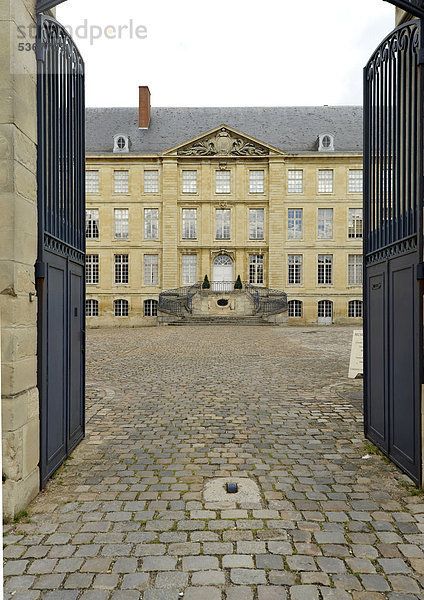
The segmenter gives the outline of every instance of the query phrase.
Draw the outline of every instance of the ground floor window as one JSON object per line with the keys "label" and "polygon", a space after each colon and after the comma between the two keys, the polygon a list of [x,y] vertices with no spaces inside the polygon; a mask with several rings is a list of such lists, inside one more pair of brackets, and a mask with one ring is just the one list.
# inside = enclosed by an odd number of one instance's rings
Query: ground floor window
{"label": "ground floor window", "polygon": [[264,255],[249,255],[249,283],[254,284],[262,284],[264,281]]}
{"label": "ground floor window", "polygon": [[158,300],[149,299],[144,301],[144,316],[148,317],[153,316],[157,316],[158,304]]}
{"label": "ground floor window", "polygon": [[86,302],[86,316],[89,317],[97,317],[99,314],[98,305],[98,301],[93,299],[87,299]]}
{"label": "ground floor window", "polygon": [[332,312],[333,304],[331,301],[327,300],[323,300],[318,302],[318,317],[321,318],[331,318],[332,316]]}
{"label": "ground floor window", "polygon": [[127,300],[121,299],[119,299],[114,301],[114,316],[119,317],[123,317],[128,316],[129,312],[129,304]]}
{"label": "ground floor window", "polygon": [[289,317],[297,318],[301,318],[302,317],[302,313],[303,305],[302,301],[296,300],[292,300],[288,302],[288,313]]}
{"label": "ground floor window", "polygon": [[363,316],[363,304],[361,300],[353,300],[349,302],[348,309],[348,317],[355,318],[362,318]]}

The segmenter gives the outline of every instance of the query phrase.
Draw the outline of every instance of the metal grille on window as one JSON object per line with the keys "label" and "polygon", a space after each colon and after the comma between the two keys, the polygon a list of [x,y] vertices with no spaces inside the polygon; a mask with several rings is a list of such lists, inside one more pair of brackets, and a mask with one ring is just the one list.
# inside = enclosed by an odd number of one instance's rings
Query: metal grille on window
{"label": "metal grille on window", "polygon": [[129,280],[128,275],[128,271],[129,263],[127,254],[118,254],[114,256],[115,260],[115,284],[127,284]]}
{"label": "metal grille on window", "polygon": [[197,209],[183,209],[182,211],[183,239],[196,239],[197,235],[196,231],[197,219]]}
{"label": "metal grille on window", "polygon": [[288,170],[288,193],[303,193],[303,170]]}
{"label": "metal grille on window", "polygon": [[348,255],[348,285],[362,285],[362,255]]}
{"label": "metal grille on window", "polygon": [[303,209],[288,209],[288,239],[302,239],[302,221]]}
{"label": "metal grille on window", "polygon": [[115,238],[124,239],[128,239],[128,225],[129,221],[128,214],[128,209],[114,209],[114,222]]}
{"label": "metal grille on window", "polygon": [[149,299],[144,301],[144,316],[157,316],[158,305],[158,301],[156,300]]}
{"label": "metal grille on window", "polygon": [[264,209],[249,209],[249,239],[264,239]]}
{"label": "metal grille on window", "polygon": [[302,255],[288,255],[288,284],[302,284],[302,269],[303,259]]}
{"label": "metal grille on window", "polygon": [[318,171],[318,193],[333,193],[333,170],[322,169]]}
{"label": "metal grille on window", "polygon": [[86,239],[99,239],[99,209],[86,209]]}
{"label": "metal grille on window", "polygon": [[183,193],[197,193],[197,170],[182,170],[182,189]]}
{"label": "metal grille on window", "polygon": [[230,170],[220,170],[216,172],[216,194],[223,193],[231,193]]}
{"label": "metal grille on window", "polygon": [[145,239],[158,239],[159,215],[158,209],[144,209],[144,233]]}
{"label": "metal grille on window", "polygon": [[352,300],[354,301],[349,301],[348,308],[348,317],[353,318],[362,318],[363,316],[363,302],[360,300]]}
{"label": "metal grille on window", "polygon": [[333,259],[332,255],[318,255],[318,284],[332,284],[332,259]]}
{"label": "metal grille on window", "polygon": [[332,308],[333,303],[331,301],[327,300],[322,300],[318,302],[318,317],[321,317],[328,318],[332,317]]}
{"label": "metal grille on window", "polygon": [[158,170],[144,170],[144,193],[159,193],[159,174]]}
{"label": "metal grille on window", "polygon": [[144,255],[144,285],[158,285],[158,255]]}
{"label": "metal grille on window", "polygon": [[363,238],[363,216],[362,209],[349,209],[348,226],[348,238]]}
{"label": "metal grille on window", "polygon": [[301,301],[297,300],[292,300],[288,302],[288,316],[290,317],[297,318],[301,318],[302,316],[302,312],[303,304]]}
{"label": "metal grille on window", "polygon": [[328,208],[326,209],[318,209],[318,239],[333,239],[333,209]]}
{"label": "metal grille on window", "polygon": [[349,193],[363,193],[363,169],[349,169],[349,176],[348,189]]}
{"label": "metal grille on window", "polygon": [[99,191],[99,171],[93,171],[87,170],[86,173],[86,193],[90,194],[91,193],[98,193]]}
{"label": "metal grille on window", "polygon": [[216,209],[216,239],[230,239],[230,209]]}
{"label": "metal grille on window", "polygon": [[99,254],[86,254],[86,284],[99,284]]}
{"label": "metal grille on window", "polygon": [[89,317],[96,317],[99,315],[98,306],[98,301],[93,299],[87,299],[85,309],[86,307],[86,316]]}
{"label": "metal grille on window", "polygon": [[114,193],[118,193],[127,194],[129,191],[129,172],[126,170],[119,171],[114,171]]}
{"label": "metal grille on window", "polygon": [[197,280],[197,255],[182,255],[182,281],[183,285],[189,285],[194,284]]}
{"label": "metal grille on window", "polygon": [[262,284],[264,281],[264,255],[249,255],[249,283],[254,284]]}
{"label": "metal grille on window", "polygon": [[249,193],[264,193],[264,170],[249,170]]}
{"label": "metal grille on window", "polygon": [[114,301],[114,316],[120,317],[124,317],[129,315],[129,304],[127,300],[121,299],[119,299]]}

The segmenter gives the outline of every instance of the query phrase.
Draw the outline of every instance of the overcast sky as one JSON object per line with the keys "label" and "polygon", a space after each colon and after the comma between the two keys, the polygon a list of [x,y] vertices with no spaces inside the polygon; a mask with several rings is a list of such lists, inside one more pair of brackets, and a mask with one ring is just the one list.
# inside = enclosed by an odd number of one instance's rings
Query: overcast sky
{"label": "overcast sky", "polygon": [[[138,85],[149,85],[152,95],[152,106],[249,106],[362,104],[362,69],[370,54],[394,26],[394,6],[381,0],[212,0],[149,0],[69,0],[57,8],[57,18],[62,24],[72,27],[76,40],[86,62],[87,84],[87,106],[136,106],[138,101]],[[117,38],[119,26],[126,27]],[[90,40],[90,32],[98,39]],[[132,22],[132,36],[128,31]]]}

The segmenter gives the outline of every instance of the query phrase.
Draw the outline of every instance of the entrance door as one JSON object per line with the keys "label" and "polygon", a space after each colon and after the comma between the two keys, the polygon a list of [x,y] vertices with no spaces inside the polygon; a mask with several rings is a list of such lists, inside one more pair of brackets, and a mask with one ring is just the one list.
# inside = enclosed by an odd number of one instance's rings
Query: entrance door
{"label": "entrance door", "polygon": [[233,262],[231,258],[227,255],[221,255],[216,257],[213,263],[213,291],[231,291],[233,288]]}
{"label": "entrance door", "polygon": [[328,300],[323,300],[318,302],[318,324],[323,325],[328,325],[332,324],[333,316],[333,303]]}

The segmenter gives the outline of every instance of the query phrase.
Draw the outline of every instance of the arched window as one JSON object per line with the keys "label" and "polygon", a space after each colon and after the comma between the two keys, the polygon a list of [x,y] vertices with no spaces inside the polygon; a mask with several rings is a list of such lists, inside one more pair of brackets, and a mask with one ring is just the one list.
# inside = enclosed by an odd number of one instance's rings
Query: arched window
{"label": "arched window", "polygon": [[232,266],[233,262],[231,258],[227,255],[219,255],[214,259],[213,264],[216,265]]}
{"label": "arched window", "polygon": [[331,324],[333,317],[333,302],[329,300],[322,300],[318,302],[318,324]]}
{"label": "arched window", "polygon": [[96,317],[99,315],[98,306],[98,301],[93,299],[87,299],[86,302],[86,316],[89,317]]}
{"label": "arched window", "polygon": [[353,301],[349,301],[348,308],[348,317],[353,318],[362,318],[363,316],[363,302],[360,300],[351,300]]}
{"label": "arched window", "polygon": [[157,316],[158,306],[158,300],[149,299],[144,301],[144,316],[147,317],[153,317]]}
{"label": "arched window", "polygon": [[288,316],[291,317],[296,318],[300,318],[302,317],[303,309],[303,305],[302,301],[296,300],[292,300],[288,302]]}
{"label": "arched window", "polygon": [[334,137],[330,134],[320,134],[318,138],[318,151],[334,151]]}
{"label": "arched window", "polygon": [[129,139],[127,135],[121,134],[119,134],[114,136],[114,145],[113,150],[114,152],[123,153],[129,152]]}
{"label": "arched window", "polygon": [[129,305],[128,300],[123,299],[119,299],[114,301],[114,316],[119,317],[123,317],[128,316],[129,312]]}

